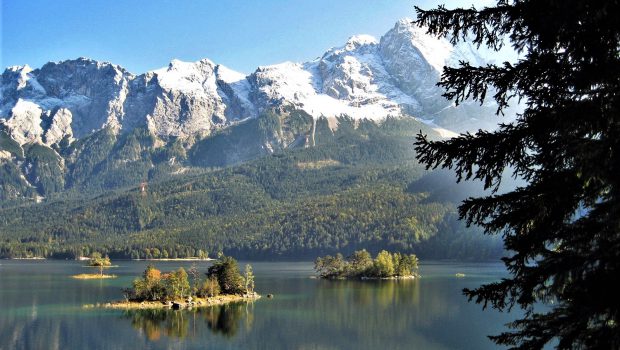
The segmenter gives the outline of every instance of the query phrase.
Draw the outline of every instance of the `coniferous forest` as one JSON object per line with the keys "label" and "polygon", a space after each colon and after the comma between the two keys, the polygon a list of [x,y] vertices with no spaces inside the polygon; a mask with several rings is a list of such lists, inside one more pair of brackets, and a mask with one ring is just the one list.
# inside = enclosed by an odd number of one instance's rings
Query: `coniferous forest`
{"label": "coniferous forest", "polygon": [[[68,155],[69,169],[64,177],[52,171],[54,162],[42,162],[35,169],[41,179],[39,193],[47,196],[44,202],[4,201],[0,214],[0,230],[3,234],[0,250],[1,257],[34,257],[73,258],[99,251],[113,258],[169,258],[214,255],[221,251],[237,256],[263,259],[284,258],[313,258],[317,255],[366,249],[375,253],[382,249],[416,253],[421,257],[481,260],[501,256],[501,240],[482,236],[478,230],[467,228],[456,220],[455,202],[476,191],[476,186],[456,187],[453,179],[440,172],[427,172],[416,162],[413,147],[416,132],[422,129],[434,134],[426,125],[409,118],[387,120],[379,123],[341,118],[337,129],[330,128],[326,119],[317,121],[313,147],[302,139],[311,125],[306,114],[292,112],[285,116],[270,114],[194,143],[190,148],[172,139],[164,147],[154,148],[153,137],[141,130],[117,136],[103,130],[58,152]],[[270,154],[260,150],[261,143],[287,138],[301,141],[298,146],[281,147]],[[237,161],[226,160],[233,148],[249,151],[237,153]],[[24,154],[25,160],[36,163],[36,159]],[[27,151],[44,154],[45,149]],[[61,192],[53,186],[64,186]]]}

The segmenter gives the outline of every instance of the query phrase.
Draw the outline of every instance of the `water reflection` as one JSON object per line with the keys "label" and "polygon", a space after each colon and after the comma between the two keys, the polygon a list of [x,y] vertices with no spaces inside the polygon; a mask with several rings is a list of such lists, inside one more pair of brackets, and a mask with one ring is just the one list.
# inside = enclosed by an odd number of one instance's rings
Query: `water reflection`
{"label": "water reflection", "polygon": [[[114,300],[120,297],[120,291],[145,269],[146,262],[128,262],[116,272],[120,278],[103,281],[80,281],[68,277],[83,271],[80,263],[55,261],[31,263],[3,261],[0,270],[0,349],[180,349],[391,349],[427,349],[432,350],[455,349],[495,349],[485,335],[498,333],[513,316],[480,310],[480,306],[467,303],[461,292],[464,287],[473,288],[490,279],[474,277],[485,265],[471,267],[455,264],[428,266],[421,279],[400,281],[332,281],[309,279],[312,263],[256,263],[255,268],[261,294],[274,293],[275,299],[263,298],[251,304],[236,304],[184,311],[160,310],[136,310],[125,312],[118,310],[95,308],[83,309],[82,305]],[[466,273],[467,278],[454,278],[455,271]],[[488,274],[494,281],[503,275],[493,272]],[[171,263],[166,268],[172,270],[177,262]]]}
{"label": "water reflection", "polygon": [[[311,309],[314,316],[318,319],[335,327],[348,327],[358,330],[362,334],[370,331],[387,330],[391,332],[395,330],[404,330],[414,324],[418,327],[432,325],[436,321],[447,317],[458,312],[460,299],[455,300],[446,295],[445,285],[425,283],[424,288],[420,288],[421,281],[417,280],[351,281],[340,281],[322,280],[318,283],[316,291],[318,297],[314,299]],[[365,318],[363,324],[360,328],[359,319],[360,314]],[[338,308],[338,313],[330,312],[330,308]]]}
{"label": "water reflection", "polygon": [[252,324],[254,307],[252,303],[234,303],[232,304],[185,310],[153,309],[129,310],[123,312],[121,318],[130,320],[132,326],[151,341],[159,341],[162,336],[181,339],[201,336],[201,330],[205,329],[204,323],[211,332],[229,338],[234,337],[238,332],[243,322],[245,331],[250,331]]}

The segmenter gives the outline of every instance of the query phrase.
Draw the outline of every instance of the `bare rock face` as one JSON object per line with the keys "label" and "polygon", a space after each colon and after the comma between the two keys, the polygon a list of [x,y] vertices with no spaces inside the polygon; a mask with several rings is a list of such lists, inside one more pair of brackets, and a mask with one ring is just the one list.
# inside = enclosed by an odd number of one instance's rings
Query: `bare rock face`
{"label": "bare rock face", "polygon": [[343,47],[329,50],[320,60],[318,65],[322,81],[321,88],[322,92],[334,98],[354,101],[359,104],[371,104],[380,99],[385,99],[386,96],[381,94],[382,83],[389,79],[377,54],[378,42],[375,38],[365,35],[358,35],[350,38]]}
{"label": "bare rock face", "polygon": [[[46,64],[41,69],[31,70],[28,66],[8,68],[2,76],[0,87],[2,94],[0,117],[14,139],[20,143],[34,142],[52,144],[67,136],[80,138],[105,126],[117,128],[124,113],[122,106],[125,98],[127,84],[134,76],[118,66],[82,58],[75,60]],[[48,133],[50,139],[42,140]]]}
{"label": "bare rock face", "polygon": [[117,65],[80,58],[76,60],[57,63],[49,63],[43,66],[40,70],[34,71],[36,79],[46,92],[46,96],[36,101],[46,110],[52,110],[56,108],[66,108],[70,110],[72,115],[71,127],[76,137],[81,138],[94,130],[98,130],[105,126],[110,126],[118,129],[118,121],[124,113],[122,106],[126,95],[126,88],[129,80],[133,79],[133,75]]}
{"label": "bare rock face", "polygon": [[173,60],[168,67],[148,73],[138,78],[133,86],[139,85],[137,94],[132,94],[128,100],[127,119],[136,121],[144,120],[148,128],[153,134],[161,136],[174,136],[187,137],[197,133],[209,134],[212,130],[226,126],[230,122],[252,114],[252,105],[248,102],[249,84],[245,80],[245,76],[205,59],[197,62],[191,63]]}
{"label": "bare rock face", "polygon": [[382,37],[379,48],[380,55],[385,68],[392,78],[396,86],[405,94],[412,97],[419,103],[410,109],[413,113],[429,115],[450,104],[449,102],[441,97],[442,91],[435,84],[439,80],[442,69],[452,52],[453,48],[447,41],[438,39],[425,34],[423,29],[415,27],[406,20],[401,20],[387,33]]}
{"label": "bare rock face", "polygon": [[[147,90],[152,86],[150,90],[151,94],[145,97],[149,103],[145,106],[150,109],[146,115],[146,123],[149,129],[153,134],[165,136],[186,136],[203,131],[210,131],[214,124],[223,124],[226,120],[224,114],[225,106],[217,91],[216,76],[214,71],[215,65],[206,59],[195,63],[188,63],[175,60],[166,68],[149,73],[153,77],[148,80]],[[145,116],[140,114],[132,116],[138,119]]]}
{"label": "bare rock face", "polygon": [[118,131],[128,131],[138,127],[147,127],[154,135],[187,137],[199,133],[208,133],[238,119],[256,115],[254,107],[248,100],[250,86],[245,76],[206,60],[190,63],[173,60],[168,67],[136,76],[115,65],[80,58],[76,60],[45,64],[41,69],[33,70],[26,66],[8,68],[2,76],[0,121],[19,144],[35,142],[51,145],[65,138],[80,138],[105,127]]}
{"label": "bare rock face", "polygon": [[46,144],[56,144],[60,142],[63,138],[67,137],[69,141],[73,138],[73,132],[71,126],[72,121],[73,117],[71,111],[66,108],[59,108],[51,117],[51,122],[49,127],[46,131],[44,140]]}

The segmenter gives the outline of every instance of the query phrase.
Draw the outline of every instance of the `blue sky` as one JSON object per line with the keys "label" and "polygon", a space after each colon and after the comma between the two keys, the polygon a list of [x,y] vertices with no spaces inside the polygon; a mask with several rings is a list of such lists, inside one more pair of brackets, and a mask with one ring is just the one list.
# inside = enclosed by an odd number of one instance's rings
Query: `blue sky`
{"label": "blue sky", "polygon": [[314,59],[330,47],[343,45],[349,36],[356,34],[371,34],[378,38],[393,26],[398,19],[415,16],[414,4],[427,9],[440,4],[469,6],[476,0],[385,0],[263,0],[257,1],[221,0],[1,0],[2,6],[1,67],[28,64],[36,69],[46,62],[76,58],[82,56],[119,64],[135,74],[166,66],[172,58],[191,61],[207,58],[241,72],[250,73],[259,65],[273,64],[285,61],[304,61]]}

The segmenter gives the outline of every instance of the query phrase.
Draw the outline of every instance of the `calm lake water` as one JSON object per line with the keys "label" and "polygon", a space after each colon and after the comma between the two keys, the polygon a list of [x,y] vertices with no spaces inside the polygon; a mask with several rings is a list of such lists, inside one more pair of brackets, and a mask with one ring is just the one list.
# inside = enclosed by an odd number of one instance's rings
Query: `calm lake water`
{"label": "calm lake water", "polygon": [[[252,263],[256,277],[256,289],[260,294],[274,293],[275,299],[263,298],[253,303],[215,307],[193,311],[128,311],[97,309],[83,309],[82,305],[122,299],[121,288],[130,286],[132,280],[143,272],[148,262],[136,261],[115,261],[120,266],[109,271],[120,277],[113,280],[74,280],[70,275],[93,271],[74,261],[16,261],[2,260],[0,264],[0,349],[335,349],[487,349],[496,348],[485,336],[498,333],[513,316],[488,310],[483,312],[480,306],[466,301],[460,291],[465,287],[474,287],[482,283],[497,280],[506,274],[501,264],[425,263],[421,267],[422,278],[412,281],[328,281],[312,279],[312,262]],[[155,262],[158,268],[165,271],[190,266],[190,262]],[[197,266],[205,272],[210,263],[201,262]],[[456,278],[454,273],[466,273],[464,278]]]}

